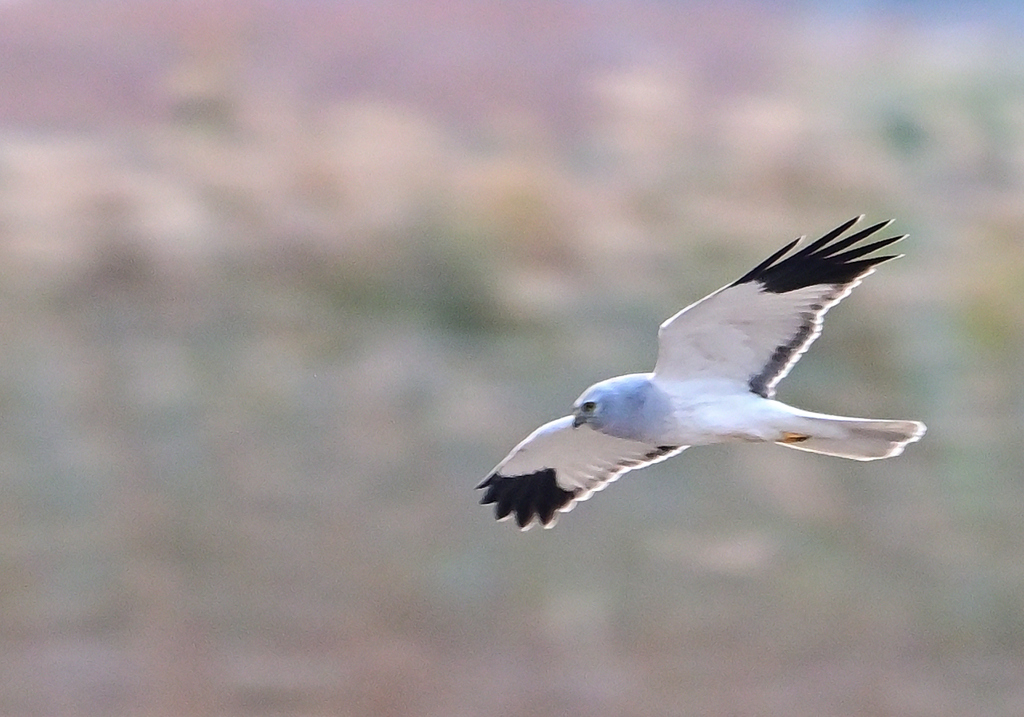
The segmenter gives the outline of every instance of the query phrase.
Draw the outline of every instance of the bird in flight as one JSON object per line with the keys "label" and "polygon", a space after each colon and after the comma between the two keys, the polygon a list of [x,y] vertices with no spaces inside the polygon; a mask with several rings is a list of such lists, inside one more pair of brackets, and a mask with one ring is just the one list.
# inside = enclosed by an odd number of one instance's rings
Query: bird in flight
{"label": "bird in flight", "polygon": [[923,436],[926,426],[916,421],[855,418],[804,411],[774,399],[776,386],[820,334],[823,316],[880,264],[902,255],[867,256],[902,239],[904,235],[863,243],[893,221],[879,223],[843,237],[863,216],[851,219],[791,255],[803,236],[784,246],[739,279],[678,312],[660,325],[658,358],[653,372],[617,376],[591,386],[574,402],[572,414],[547,423],[528,436],[476,488],[485,490],[480,504],[494,504],[498,520],[513,519],[524,531],[536,523],[550,529],[560,513],[567,512],[626,472],[665,460],[692,446],[735,441],[770,442],[810,452],[864,461],[894,457]]}

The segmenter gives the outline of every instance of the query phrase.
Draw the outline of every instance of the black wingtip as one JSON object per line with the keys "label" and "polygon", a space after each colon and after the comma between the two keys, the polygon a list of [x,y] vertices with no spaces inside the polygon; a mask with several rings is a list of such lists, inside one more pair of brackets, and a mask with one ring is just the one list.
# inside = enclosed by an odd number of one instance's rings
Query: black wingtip
{"label": "black wingtip", "polygon": [[803,249],[802,252],[812,253],[822,247],[828,244],[864,219],[865,215],[861,214],[846,221],[824,235]]}
{"label": "black wingtip", "polygon": [[866,255],[903,239],[906,234],[858,246],[857,243],[873,235],[891,224],[893,220],[882,221],[844,238],[839,237],[864,218],[860,215],[845,222],[795,253],[785,256],[794,246],[792,242],[736,281],[733,286],[750,282],[758,282],[766,292],[784,293],[809,286],[825,284],[840,285],[850,284],[879,264],[897,257],[892,255],[862,258]]}
{"label": "black wingtip", "polygon": [[493,473],[476,487],[486,491],[479,502],[483,505],[495,504],[495,519],[502,520],[512,517],[521,529],[529,527],[535,520],[545,527],[553,525],[557,512],[575,499],[575,493],[565,490],[558,486],[554,469],[547,468],[530,474],[509,476]]}

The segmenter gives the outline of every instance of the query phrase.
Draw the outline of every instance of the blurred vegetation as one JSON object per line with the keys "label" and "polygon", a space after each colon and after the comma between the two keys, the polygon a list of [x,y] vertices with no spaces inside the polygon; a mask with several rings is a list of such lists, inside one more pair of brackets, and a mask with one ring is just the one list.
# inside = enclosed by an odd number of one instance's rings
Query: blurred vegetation
{"label": "blurred vegetation", "polygon": [[[0,398],[2,402],[0,538],[0,710],[5,714],[151,714],[1018,715],[1024,708],[1024,455],[1021,428],[1024,412],[1024,66],[993,25],[965,50],[928,25],[878,18],[847,30],[841,49],[807,17],[772,25],[754,47],[721,46],[774,69],[749,85],[725,88],[678,56],[591,69],[590,107],[574,133],[527,107],[503,107],[484,120],[457,122],[413,102],[362,95],[318,103],[245,80],[246,32],[186,44],[160,86],[168,109],[158,120],[84,131],[9,126],[0,132]],[[818,233],[861,211],[911,235],[902,261],[886,266],[831,315],[825,335],[781,387],[781,398],[814,410],[925,420],[931,431],[901,459],[866,466],[763,446],[703,447],[625,479],[548,530],[520,534],[476,505],[473,487],[526,432],[563,411],[590,382],[653,365],[659,321],[745,271],[797,233]]]}

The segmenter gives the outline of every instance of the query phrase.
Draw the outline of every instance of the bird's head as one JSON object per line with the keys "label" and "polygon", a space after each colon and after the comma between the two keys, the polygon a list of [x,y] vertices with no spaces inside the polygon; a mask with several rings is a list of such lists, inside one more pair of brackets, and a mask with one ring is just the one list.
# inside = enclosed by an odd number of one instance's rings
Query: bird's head
{"label": "bird's head", "polygon": [[605,404],[607,403],[607,391],[599,384],[588,389],[575,401],[573,408],[573,427],[578,428],[586,423],[597,430],[601,427]]}
{"label": "bird's head", "polygon": [[590,387],[575,401],[573,408],[573,425],[576,429],[585,424],[591,428],[620,438],[635,439],[647,430],[650,408],[657,415],[667,412],[668,408],[646,374],[632,374],[605,380]]}

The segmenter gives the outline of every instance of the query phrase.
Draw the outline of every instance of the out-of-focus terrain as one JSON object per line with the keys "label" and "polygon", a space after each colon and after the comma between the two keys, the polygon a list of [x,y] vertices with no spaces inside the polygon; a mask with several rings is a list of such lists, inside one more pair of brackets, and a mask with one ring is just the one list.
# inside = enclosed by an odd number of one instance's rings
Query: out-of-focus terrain
{"label": "out-of-focus terrain", "polygon": [[[0,7],[0,713],[11,715],[787,715],[1018,715],[1024,713],[1024,64],[1020,12],[1007,5],[880,3],[854,11],[748,3],[592,2],[142,2],[2,2]],[[862,211],[873,221],[895,216],[906,258],[885,266],[830,315],[824,335],[781,387],[780,398],[813,410],[926,421],[930,433],[898,460],[861,465],[764,445],[703,447],[624,479],[547,530],[521,534],[476,504],[473,487],[530,429],[562,413],[590,382],[653,365],[659,321],[733,279],[799,233],[817,234]]]}

